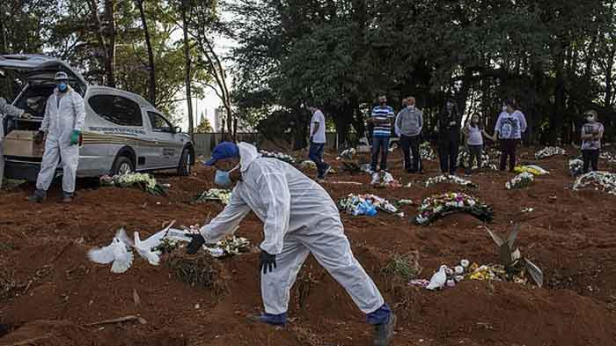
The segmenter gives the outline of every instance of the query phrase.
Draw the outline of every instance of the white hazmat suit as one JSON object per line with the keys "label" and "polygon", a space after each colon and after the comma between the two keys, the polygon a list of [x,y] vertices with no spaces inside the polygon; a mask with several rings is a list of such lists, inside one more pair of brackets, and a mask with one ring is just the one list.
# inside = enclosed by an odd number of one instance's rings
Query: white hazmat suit
{"label": "white hazmat suit", "polygon": [[21,117],[24,113],[24,111],[9,104],[7,102],[4,98],[0,97],[0,189],[2,185],[4,174],[5,161],[3,151],[3,147],[4,129],[3,125],[5,116],[17,117]]}
{"label": "white hazmat suit", "polygon": [[45,145],[45,149],[36,185],[37,190],[47,191],[55,175],[56,168],[61,158],[63,170],[63,191],[66,193],[73,193],[75,189],[75,182],[79,156],[79,145],[71,145],[71,135],[74,130],[81,131],[84,125],[85,119],[85,107],[83,98],[75,91],[69,87],[67,91],[62,96],[57,88],[47,101],[44,119],[39,130],[47,133]]}
{"label": "white hazmat suit", "polygon": [[277,267],[271,272],[261,275],[261,290],[266,313],[277,314],[287,313],[290,291],[302,265],[311,252],[316,259],[346,290],[360,310],[366,314],[374,312],[384,304],[384,300],[376,286],[353,255],[335,204],[326,191],[319,185],[292,166],[277,159],[261,157],[254,146],[246,143],[239,143],[241,179],[234,188],[229,203],[222,212],[200,231],[207,243],[215,242],[236,231],[241,220],[252,210],[264,222],[264,240],[259,247],[270,254],[275,254]]}

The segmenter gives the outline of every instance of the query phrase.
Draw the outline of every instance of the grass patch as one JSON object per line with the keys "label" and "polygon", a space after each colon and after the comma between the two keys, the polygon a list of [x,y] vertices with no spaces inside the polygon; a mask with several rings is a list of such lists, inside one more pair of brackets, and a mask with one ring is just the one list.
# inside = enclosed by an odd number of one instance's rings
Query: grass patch
{"label": "grass patch", "polygon": [[381,271],[382,274],[392,276],[394,275],[399,277],[406,281],[409,281],[418,277],[421,273],[423,269],[418,262],[418,257],[419,257],[417,252],[412,252],[404,255],[400,254],[395,254]]}

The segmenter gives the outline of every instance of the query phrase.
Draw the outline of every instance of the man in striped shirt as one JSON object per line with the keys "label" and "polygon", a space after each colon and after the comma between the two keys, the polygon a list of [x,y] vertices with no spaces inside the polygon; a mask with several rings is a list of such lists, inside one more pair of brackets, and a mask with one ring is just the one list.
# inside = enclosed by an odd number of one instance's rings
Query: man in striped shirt
{"label": "man in striped shirt", "polygon": [[368,121],[374,124],[371,168],[373,172],[377,172],[377,164],[379,157],[379,152],[381,155],[380,170],[387,170],[387,158],[389,146],[389,141],[391,134],[391,127],[395,114],[393,108],[387,105],[387,99],[385,95],[382,95],[378,97],[379,102],[379,106],[376,106],[372,111],[370,119]]}

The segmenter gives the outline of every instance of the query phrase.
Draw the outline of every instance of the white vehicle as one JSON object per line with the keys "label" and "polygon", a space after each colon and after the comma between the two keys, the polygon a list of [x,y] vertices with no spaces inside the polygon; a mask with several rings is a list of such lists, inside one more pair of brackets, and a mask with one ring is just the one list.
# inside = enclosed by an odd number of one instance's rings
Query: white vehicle
{"label": "white vehicle", "polygon": [[189,175],[195,162],[195,149],[190,137],[176,128],[155,108],[141,96],[114,88],[88,85],[81,75],[64,62],[42,55],[0,55],[0,78],[8,80],[20,79],[24,87],[13,102],[14,106],[25,110],[34,116],[30,119],[16,119],[7,117],[2,125],[6,134],[4,148],[6,162],[5,175],[9,178],[35,181],[40,168],[41,154],[22,156],[11,156],[11,135],[12,131],[21,133],[36,132],[42,123],[47,98],[55,89],[54,76],[59,70],[68,73],[71,87],[84,97],[86,116],[80,147],[79,165],[77,172],[77,177],[96,177],[109,174],[115,175],[131,172],[176,169],[179,175]]}

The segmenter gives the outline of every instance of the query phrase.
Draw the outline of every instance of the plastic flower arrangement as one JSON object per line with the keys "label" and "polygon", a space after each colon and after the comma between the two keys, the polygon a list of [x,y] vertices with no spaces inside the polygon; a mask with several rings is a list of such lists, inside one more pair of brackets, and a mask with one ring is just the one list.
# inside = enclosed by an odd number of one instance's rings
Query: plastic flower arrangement
{"label": "plastic flower arrangement", "polygon": [[271,152],[263,150],[260,150],[259,153],[264,157],[275,158],[280,160],[291,164],[295,164],[296,160],[291,156],[283,153],[277,152]]}
{"label": "plastic flower arrangement", "polygon": [[476,186],[472,181],[465,179],[452,175],[438,175],[440,176],[433,177],[428,179],[425,184],[426,187],[441,183],[450,183],[459,185],[464,187],[475,188]]}
{"label": "plastic flower arrangement", "polygon": [[143,173],[131,173],[127,174],[110,176],[107,175],[100,178],[100,181],[103,186],[114,186],[123,188],[130,187],[137,187],[144,191],[153,195],[166,195],[168,192],[168,185],[159,184],[153,176]]}
{"label": "plastic flower arrangement", "polygon": [[514,172],[519,174],[525,172],[530,173],[536,176],[545,175],[549,174],[549,171],[546,170],[536,165],[523,165],[521,166],[517,166],[514,168]]}
{"label": "plastic flower arrangement", "polygon": [[231,190],[223,189],[218,189],[214,188],[203,192],[203,193],[196,198],[195,202],[217,201],[221,202],[224,206],[228,204],[231,197]]}
{"label": "plastic flower arrangement", "polygon": [[474,197],[463,193],[458,193],[451,192],[426,198],[418,209],[418,214],[415,219],[415,222],[420,225],[427,225],[439,218],[455,213],[469,213],[484,222],[491,222],[493,215],[491,207],[481,202]]}
{"label": "plastic flower arrangement", "polygon": [[581,176],[577,178],[573,186],[573,190],[579,190],[590,187],[596,190],[600,190],[608,193],[609,194],[616,195],[616,173],[604,172],[599,171],[597,172],[590,172]]}
{"label": "plastic flower arrangement", "polygon": [[[355,216],[360,215],[367,215],[372,216],[376,214],[376,208],[391,214],[398,214],[400,210],[387,200],[378,196],[370,194],[354,195],[356,194],[350,194],[345,198],[340,199],[338,203],[338,208],[347,212],[347,213]],[[374,212],[372,211],[372,207],[374,208]]]}
{"label": "plastic flower arrangement", "polygon": [[569,160],[568,167],[569,165],[569,171],[572,177],[576,177],[582,175],[583,173],[583,161],[580,159],[571,159],[573,160]]}
{"label": "plastic flower arrangement", "polygon": [[519,174],[505,184],[506,189],[509,190],[516,189],[520,189],[529,186],[534,180],[534,175],[528,172],[524,172]]}
{"label": "plastic flower arrangement", "polygon": [[539,151],[535,154],[536,159],[541,159],[546,158],[557,155],[565,155],[566,151],[562,148],[558,147],[545,147],[545,148]]}

